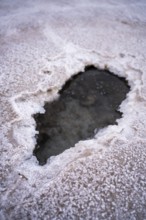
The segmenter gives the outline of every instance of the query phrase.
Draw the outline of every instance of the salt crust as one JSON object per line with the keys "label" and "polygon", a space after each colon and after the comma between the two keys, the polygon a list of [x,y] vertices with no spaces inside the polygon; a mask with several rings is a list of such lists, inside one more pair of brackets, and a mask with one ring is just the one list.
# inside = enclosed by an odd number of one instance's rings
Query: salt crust
{"label": "salt crust", "polygon": [[[63,1],[27,1],[23,3],[19,0],[12,1],[1,1],[0,26],[0,98],[1,104],[0,113],[1,124],[0,128],[1,152],[1,184],[0,219],[104,219],[136,219],[141,220],[146,219],[146,103],[146,67],[145,63],[146,57],[146,4],[144,0],[138,1],[134,0],[128,1],[123,0],[95,1],[84,0],[67,2]],[[119,107],[124,116],[118,121],[118,125],[109,126],[96,134],[94,139],[78,142],[75,147],[67,150],[58,156],[50,158],[45,166],[41,167],[32,153],[36,142],[35,137],[35,122],[32,115],[38,112],[44,113],[43,105],[46,101],[50,101],[58,97],[57,93],[68,79],[73,75],[84,70],[85,66],[93,65],[101,69],[107,68],[112,72],[127,79],[131,89],[126,98]]]}

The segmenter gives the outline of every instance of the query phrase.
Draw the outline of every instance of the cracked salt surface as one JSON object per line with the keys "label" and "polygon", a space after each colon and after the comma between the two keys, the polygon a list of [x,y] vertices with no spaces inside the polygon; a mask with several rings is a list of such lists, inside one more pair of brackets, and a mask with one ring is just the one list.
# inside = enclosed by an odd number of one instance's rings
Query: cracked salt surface
{"label": "cracked salt surface", "polygon": [[[146,219],[146,111],[146,67],[145,63],[146,57],[146,5],[145,0],[115,1],[116,0],[92,1],[87,0],[66,2],[62,1],[51,1],[41,0],[23,2],[19,0],[1,0],[0,5],[0,100],[1,105],[0,112],[1,117],[0,134],[1,146],[0,175],[1,179],[0,184],[0,219],[121,219],[141,220]],[[112,72],[127,79],[131,89],[126,99],[120,106],[120,110],[123,114],[122,118],[118,120],[118,125],[113,125],[101,130],[93,139],[79,142],[75,147],[67,150],[58,156],[50,158],[45,166],[40,167],[37,160],[32,154],[35,145],[36,125],[32,115],[44,111],[43,107],[45,101],[52,101],[58,97],[58,92],[70,77],[84,69],[88,64],[103,69],[107,67]]]}

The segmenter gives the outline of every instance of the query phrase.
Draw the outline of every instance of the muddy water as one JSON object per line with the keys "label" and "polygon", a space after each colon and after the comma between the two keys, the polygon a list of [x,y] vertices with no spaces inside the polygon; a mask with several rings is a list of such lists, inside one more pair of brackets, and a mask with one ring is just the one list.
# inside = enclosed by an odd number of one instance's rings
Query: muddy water
{"label": "muddy water", "polygon": [[122,113],[118,112],[118,107],[125,98],[129,90],[129,88],[125,80],[114,75],[106,70],[99,70],[93,67],[87,67],[84,73],[79,73],[66,83],[63,88],[60,92],[60,98],[52,103],[46,103],[45,106],[46,114],[37,114],[34,116],[37,124],[37,130],[39,131],[39,135],[37,137],[37,144],[34,150],[34,155],[36,155],[40,165],[45,164],[47,159],[51,156],[60,154],[66,149],[72,147],[80,140],[84,140],[88,139],[93,138],[96,132],[100,129],[107,126],[107,125],[116,124],[116,119],[120,118]]}

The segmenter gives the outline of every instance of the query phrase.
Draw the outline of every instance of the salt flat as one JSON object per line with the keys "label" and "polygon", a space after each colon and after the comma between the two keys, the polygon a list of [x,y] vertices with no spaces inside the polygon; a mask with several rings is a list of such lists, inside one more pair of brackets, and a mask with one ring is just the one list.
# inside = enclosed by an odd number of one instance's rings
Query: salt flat
{"label": "salt flat", "polygon": [[[0,7],[0,117],[1,123],[0,127],[1,153],[0,167],[1,173],[0,219],[104,219],[135,219],[142,220],[146,219],[146,96],[146,4],[145,0],[138,1],[134,0],[102,0],[90,0],[71,1],[60,0],[51,1],[44,0],[40,1],[0,0]],[[32,115],[44,111],[43,105],[47,101],[51,101],[58,97],[58,92],[70,77],[83,70],[90,64],[101,69],[106,68],[117,75],[127,78],[131,90],[119,108],[123,115],[118,121],[118,125],[111,125],[97,133],[93,139],[78,142],[75,146],[54,157],[50,158],[45,166],[39,166],[37,159],[33,155],[33,150],[35,145],[36,125]]]}

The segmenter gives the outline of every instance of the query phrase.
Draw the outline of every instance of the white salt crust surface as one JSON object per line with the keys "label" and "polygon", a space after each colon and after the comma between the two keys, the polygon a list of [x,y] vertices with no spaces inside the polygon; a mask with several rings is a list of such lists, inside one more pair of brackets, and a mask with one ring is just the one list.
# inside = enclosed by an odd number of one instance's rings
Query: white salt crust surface
{"label": "white salt crust surface", "polygon": [[[118,0],[82,0],[78,1],[52,0],[27,0],[23,1],[17,0],[0,0],[0,7],[0,118],[1,122],[0,129],[0,158],[0,220],[6,220],[13,219],[17,220],[39,219],[46,220],[55,219],[60,220],[81,219],[142,220],[146,219],[146,0]],[[117,125],[107,127],[96,134],[94,139],[80,142],[73,148],[67,150],[58,156],[50,158],[45,166],[39,166],[37,160],[32,154],[35,144],[35,122],[32,115],[38,112],[44,112],[43,106],[45,101],[50,101],[57,97],[57,92],[71,76],[83,70],[88,65],[94,65],[101,69],[106,68],[118,75],[126,78],[132,89],[120,106],[120,110],[123,114]]]}

